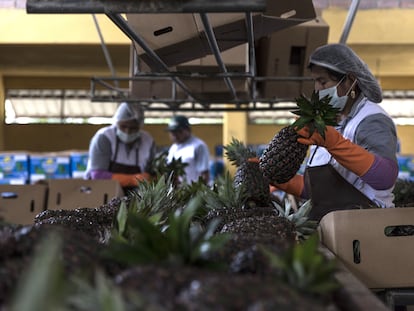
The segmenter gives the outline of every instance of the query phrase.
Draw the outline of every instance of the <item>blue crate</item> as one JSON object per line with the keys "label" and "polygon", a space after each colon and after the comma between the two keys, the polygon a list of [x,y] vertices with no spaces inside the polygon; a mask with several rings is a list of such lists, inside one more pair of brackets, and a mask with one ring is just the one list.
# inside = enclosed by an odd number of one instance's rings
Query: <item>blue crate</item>
{"label": "blue crate", "polygon": [[85,152],[74,152],[70,154],[70,158],[71,176],[73,178],[83,178],[86,171],[88,159],[89,159],[89,155],[87,151]]}
{"label": "blue crate", "polygon": [[414,156],[412,155],[398,155],[397,157],[399,168],[399,172],[398,177],[402,179],[406,179],[413,180],[414,178]]}
{"label": "blue crate", "polygon": [[71,178],[70,163],[70,159],[69,155],[39,154],[41,155],[30,155],[29,165],[30,179],[30,183],[35,183],[40,180],[51,179],[58,179]]}
{"label": "blue crate", "polygon": [[26,153],[0,153],[0,184],[27,184],[29,180],[29,155]]}

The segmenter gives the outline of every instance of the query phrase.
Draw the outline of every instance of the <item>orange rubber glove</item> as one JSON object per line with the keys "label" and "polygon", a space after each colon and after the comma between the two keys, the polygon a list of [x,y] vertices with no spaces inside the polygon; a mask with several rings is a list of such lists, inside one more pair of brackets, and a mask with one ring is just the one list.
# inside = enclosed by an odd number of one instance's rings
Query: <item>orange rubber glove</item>
{"label": "orange rubber glove", "polygon": [[[304,179],[302,175],[295,175],[295,176],[291,178],[288,182],[281,184],[271,184],[269,185],[269,189],[270,193],[277,190],[281,190],[286,192],[287,193],[300,197],[303,191],[304,187]],[[256,157],[254,158],[249,158],[248,161],[251,162],[255,163],[259,163],[259,159]]]}
{"label": "orange rubber glove", "polygon": [[288,182],[281,184],[275,184],[270,186],[270,192],[272,192],[276,190],[277,189],[281,190],[298,197],[301,197],[304,187],[304,177],[301,175],[295,175],[295,176],[291,178]]}
{"label": "orange rubber glove", "polygon": [[248,158],[248,160],[246,161],[253,163],[259,163],[259,158],[255,157],[253,158]]}
{"label": "orange rubber glove", "polygon": [[308,145],[318,145],[326,148],[331,155],[343,166],[359,176],[364,175],[370,168],[374,162],[375,156],[359,145],[353,143],[349,140],[344,138],[333,126],[327,126],[325,132],[325,139],[318,133],[315,131],[310,137],[309,128],[305,127],[296,132],[302,137],[297,139],[297,142]]}
{"label": "orange rubber glove", "polygon": [[113,173],[111,179],[116,180],[119,182],[122,187],[133,187],[137,186],[139,182],[145,180],[149,181],[151,178],[150,174],[143,172],[145,173],[137,174],[129,174]]}

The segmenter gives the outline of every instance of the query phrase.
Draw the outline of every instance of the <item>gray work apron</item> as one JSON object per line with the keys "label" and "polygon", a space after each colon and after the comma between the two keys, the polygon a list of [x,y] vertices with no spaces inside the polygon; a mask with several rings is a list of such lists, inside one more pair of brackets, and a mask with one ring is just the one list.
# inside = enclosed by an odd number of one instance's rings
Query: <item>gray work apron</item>
{"label": "gray work apron", "polygon": [[332,211],[340,210],[357,209],[373,207],[375,204],[361,192],[353,186],[334,169],[330,164],[313,167],[307,167],[304,175],[306,186],[309,192],[312,203],[312,208],[309,215],[309,219],[319,221],[323,216]]}

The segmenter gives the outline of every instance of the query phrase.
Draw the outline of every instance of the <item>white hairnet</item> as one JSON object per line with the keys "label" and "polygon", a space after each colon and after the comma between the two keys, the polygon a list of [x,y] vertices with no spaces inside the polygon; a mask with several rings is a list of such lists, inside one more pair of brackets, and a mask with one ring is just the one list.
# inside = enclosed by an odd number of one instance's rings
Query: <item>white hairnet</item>
{"label": "white hairnet", "polygon": [[367,66],[355,52],[347,46],[343,44],[329,44],[317,48],[310,57],[309,63],[316,65],[344,74],[352,73],[356,76],[358,85],[364,95],[372,102],[379,103],[382,101],[382,91],[380,85]]}
{"label": "white hairnet", "polygon": [[137,124],[142,124],[144,121],[144,111],[142,106],[138,104],[128,103],[124,102],[119,105],[114,115],[114,123],[118,122],[119,121],[136,120]]}

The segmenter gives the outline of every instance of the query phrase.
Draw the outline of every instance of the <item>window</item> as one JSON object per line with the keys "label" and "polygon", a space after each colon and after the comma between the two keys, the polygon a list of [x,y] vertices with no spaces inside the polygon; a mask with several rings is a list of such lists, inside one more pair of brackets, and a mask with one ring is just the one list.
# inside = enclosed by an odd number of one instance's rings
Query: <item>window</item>
{"label": "window", "polygon": [[[6,91],[5,111],[7,124],[53,123],[92,124],[110,124],[118,102],[91,102],[89,90],[76,90],[36,89],[10,89]],[[414,125],[414,91],[386,91],[381,105],[393,118],[396,124],[403,125]],[[290,111],[294,104],[290,102],[277,104],[281,109],[271,111],[265,110],[249,111],[249,122],[259,124],[287,124],[292,122],[295,116]],[[191,105],[183,104],[180,113],[187,116],[193,124],[221,124],[223,120],[223,112],[217,111],[191,111]],[[145,112],[145,123],[156,124],[164,124],[177,112],[162,110],[150,109]],[[166,107],[161,102],[159,106]],[[155,108],[157,103],[150,106]],[[98,91],[104,93],[109,91]]]}
{"label": "window", "polygon": [[36,90],[7,90],[5,106],[6,118],[6,124],[16,123],[20,124],[35,123],[109,123],[112,116],[117,107],[117,103],[99,102],[91,102],[89,98],[89,91],[83,90],[50,90],[46,89]]}

